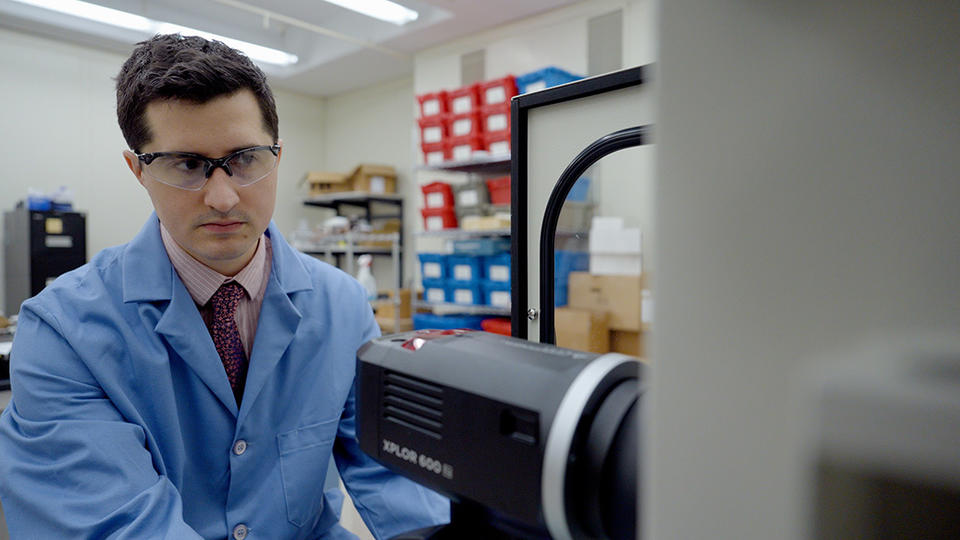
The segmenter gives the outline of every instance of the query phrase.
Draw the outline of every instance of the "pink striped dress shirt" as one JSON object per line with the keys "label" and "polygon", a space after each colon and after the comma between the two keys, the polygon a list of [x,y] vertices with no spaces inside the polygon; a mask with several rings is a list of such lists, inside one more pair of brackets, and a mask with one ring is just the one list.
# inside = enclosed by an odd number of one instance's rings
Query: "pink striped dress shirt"
{"label": "pink striped dress shirt", "polygon": [[233,277],[225,276],[206,266],[192,257],[175,240],[161,223],[161,236],[167,253],[173,266],[191,296],[197,305],[208,328],[213,313],[208,301],[222,284],[229,281],[235,281],[241,285],[246,293],[240,300],[235,317],[240,335],[248,360],[250,359],[260,311],[272,264],[272,250],[270,242],[266,235],[261,235],[257,248],[253,257],[241,271]]}

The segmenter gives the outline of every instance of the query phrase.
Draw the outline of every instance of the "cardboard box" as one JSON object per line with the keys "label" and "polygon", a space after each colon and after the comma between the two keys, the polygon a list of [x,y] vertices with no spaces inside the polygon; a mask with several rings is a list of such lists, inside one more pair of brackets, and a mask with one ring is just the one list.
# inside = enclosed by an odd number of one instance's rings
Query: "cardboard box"
{"label": "cardboard box", "polygon": [[350,175],[350,181],[353,191],[357,191],[371,193],[396,193],[396,172],[393,166],[372,164],[361,164],[356,167]]}
{"label": "cardboard box", "polygon": [[559,307],[554,310],[556,341],[558,346],[587,352],[604,353],[609,352],[610,342],[610,334],[607,322],[608,315],[603,312],[565,307]]}
{"label": "cardboard box", "polygon": [[505,218],[501,216],[465,216],[461,223],[461,228],[465,230],[496,230],[509,229],[511,224],[509,218]]}
{"label": "cardboard box", "polygon": [[646,333],[634,331],[610,330],[610,351],[624,354],[640,358],[646,358]]}
{"label": "cardboard box", "polygon": [[395,326],[393,317],[388,318],[377,316],[376,320],[381,329],[381,333],[385,335],[409,331],[413,330],[413,322],[412,318],[402,318],[397,320]]}
{"label": "cardboard box", "polygon": [[643,291],[646,287],[645,275],[634,276],[630,275],[597,275],[585,272],[571,272],[569,277],[568,306],[572,308],[600,311],[609,313],[608,325],[610,329],[616,330],[639,331],[643,329],[642,306]]}
{"label": "cardboard box", "polygon": [[342,173],[319,171],[311,171],[305,174],[304,181],[309,185],[309,195],[316,196],[332,193],[349,191],[352,189],[348,175]]}
{"label": "cardboard box", "polygon": [[[383,318],[387,318],[393,321],[395,308],[393,297],[393,289],[386,291],[387,298],[378,301],[376,305],[376,315],[378,319]],[[399,318],[408,320],[411,316],[411,289],[399,289],[399,296],[400,300],[399,311]]]}
{"label": "cardboard box", "polygon": [[631,255],[627,254],[596,254],[591,252],[589,259],[589,268],[591,273],[597,275],[629,275],[638,276],[642,274],[642,258],[640,254]]}

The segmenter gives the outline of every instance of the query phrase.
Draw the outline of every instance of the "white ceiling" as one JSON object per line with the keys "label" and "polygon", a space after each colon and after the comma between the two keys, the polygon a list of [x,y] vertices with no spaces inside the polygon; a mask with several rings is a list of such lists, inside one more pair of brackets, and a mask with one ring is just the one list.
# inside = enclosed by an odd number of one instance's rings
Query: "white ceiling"
{"label": "white ceiling", "polygon": [[[317,96],[334,94],[411,74],[413,54],[430,47],[539,13],[574,3],[579,0],[393,0],[421,13],[419,19],[401,27],[361,15],[321,0],[85,0],[104,6],[237,39],[284,50],[299,55],[298,63],[289,67],[262,66],[275,86]],[[0,0],[0,26],[24,30],[71,42],[127,53],[134,44],[147,36],[21,4],[12,0]]]}

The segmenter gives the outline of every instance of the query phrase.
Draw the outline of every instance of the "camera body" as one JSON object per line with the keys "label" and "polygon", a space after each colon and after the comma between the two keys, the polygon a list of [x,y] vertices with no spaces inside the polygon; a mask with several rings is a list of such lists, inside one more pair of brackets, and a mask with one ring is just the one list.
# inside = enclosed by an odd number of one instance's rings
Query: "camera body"
{"label": "camera body", "polygon": [[[605,538],[635,537],[640,385],[642,367],[636,359],[620,354],[595,355],[488,333],[462,330],[430,330],[391,335],[371,341],[358,351],[357,432],[362,449],[387,467],[472,509],[471,519],[484,521],[483,526],[502,532],[502,537]],[[453,526],[459,516],[455,504]]]}

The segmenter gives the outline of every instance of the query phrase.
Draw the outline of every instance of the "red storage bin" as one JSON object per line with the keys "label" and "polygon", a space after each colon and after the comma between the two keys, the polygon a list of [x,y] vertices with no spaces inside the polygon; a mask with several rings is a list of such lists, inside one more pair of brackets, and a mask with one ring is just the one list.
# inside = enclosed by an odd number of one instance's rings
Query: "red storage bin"
{"label": "red storage bin", "polygon": [[448,141],[437,143],[431,143],[421,144],[421,149],[423,153],[423,163],[429,165],[439,164],[450,160]]}
{"label": "red storage bin", "polygon": [[511,320],[508,318],[488,318],[481,321],[481,327],[484,331],[507,336],[512,336],[511,327]]}
{"label": "red storage bin", "polygon": [[486,106],[482,108],[481,117],[482,115],[482,124],[484,132],[488,133],[509,132],[511,128],[511,111],[509,102],[504,104]]}
{"label": "red storage bin", "polygon": [[447,138],[447,124],[445,121],[445,115],[426,118],[422,118],[418,120],[421,133],[420,140],[422,144],[441,143]]}
{"label": "red storage bin", "polygon": [[509,205],[511,202],[511,176],[505,176],[503,177],[491,178],[486,180],[487,185],[490,197],[490,203],[494,205]]}
{"label": "red storage bin", "polygon": [[495,156],[510,155],[511,135],[509,131],[503,131],[505,132],[489,133],[484,134],[483,148],[489,152],[491,156]]}
{"label": "red storage bin", "polygon": [[485,149],[483,137],[479,136],[450,137],[447,142],[448,154],[450,159],[454,161],[467,161],[472,159],[474,151],[479,151]]}
{"label": "red storage bin", "polygon": [[480,104],[480,96],[477,83],[466,86],[447,92],[448,112],[452,114],[460,114],[479,110]]}
{"label": "red storage bin", "polygon": [[437,92],[424,94],[416,96],[420,109],[420,116],[424,118],[440,116],[448,112],[448,96],[446,90],[442,90]]}
{"label": "red storage bin", "polygon": [[420,210],[424,221],[424,231],[433,231],[457,227],[457,219],[455,211],[452,207],[446,207],[442,208],[425,208]]}
{"label": "red storage bin", "polygon": [[454,198],[451,186],[447,182],[436,181],[420,187],[424,197],[424,208],[454,208]]}
{"label": "red storage bin", "polygon": [[466,113],[445,115],[446,133],[449,137],[473,136],[480,135],[483,131],[483,123],[479,111],[472,111]]}
{"label": "red storage bin", "polygon": [[515,78],[512,74],[501,78],[478,83],[480,103],[483,106],[499,104],[509,104],[511,98],[517,94],[517,88]]}

